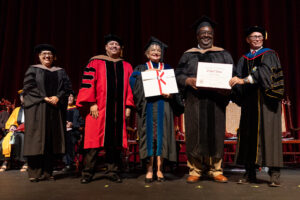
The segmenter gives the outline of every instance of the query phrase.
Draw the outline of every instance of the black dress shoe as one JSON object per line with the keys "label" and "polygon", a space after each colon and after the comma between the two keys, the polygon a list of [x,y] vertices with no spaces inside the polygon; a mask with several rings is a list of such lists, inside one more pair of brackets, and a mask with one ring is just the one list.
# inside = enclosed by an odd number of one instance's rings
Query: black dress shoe
{"label": "black dress shoe", "polygon": [[83,177],[80,182],[82,183],[80,184],[87,184],[91,182],[92,181],[92,177]]}
{"label": "black dress shoe", "polygon": [[238,180],[237,184],[246,184],[253,183],[257,183],[257,179],[255,178],[242,178]]}
{"label": "black dress shoe", "polygon": [[249,179],[244,178],[242,178],[238,180],[237,183],[238,184],[248,184],[251,183],[247,180]]}
{"label": "black dress shoe", "polygon": [[152,183],[153,182],[153,178],[145,178],[145,183]]}
{"label": "black dress shoe", "polygon": [[276,181],[272,182],[268,185],[271,187],[280,187],[281,186],[279,182],[274,182]]}
{"label": "black dress shoe", "polygon": [[66,165],[68,166],[64,166],[66,167],[62,169],[62,171],[68,173],[66,172],[70,172],[74,170],[74,167],[70,165]]}
{"label": "black dress shoe", "polygon": [[157,177],[157,181],[160,182],[165,182],[166,181],[165,177]]}
{"label": "black dress shoe", "polygon": [[37,178],[29,178],[29,181],[32,182],[39,182],[39,179]]}
{"label": "black dress shoe", "polygon": [[122,183],[122,180],[118,174],[114,174],[109,177],[112,182],[121,183]]}
{"label": "black dress shoe", "polygon": [[37,179],[40,181],[55,181],[55,177],[53,176],[47,176],[43,175],[39,178]]}

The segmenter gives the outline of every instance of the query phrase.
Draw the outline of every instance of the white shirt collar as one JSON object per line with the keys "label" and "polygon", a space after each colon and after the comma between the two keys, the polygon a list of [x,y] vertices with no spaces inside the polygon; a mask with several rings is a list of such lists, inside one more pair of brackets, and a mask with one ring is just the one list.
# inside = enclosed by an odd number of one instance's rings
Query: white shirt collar
{"label": "white shirt collar", "polygon": [[251,54],[253,51],[257,51],[256,52],[262,49],[263,47],[262,45],[260,48],[256,50],[252,49],[250,49]]}
{"label": "white shirt collar", "polygon": [[198,49],[203,50],[203,47],[202,49],[198,43],[198,47],[197,45]]}

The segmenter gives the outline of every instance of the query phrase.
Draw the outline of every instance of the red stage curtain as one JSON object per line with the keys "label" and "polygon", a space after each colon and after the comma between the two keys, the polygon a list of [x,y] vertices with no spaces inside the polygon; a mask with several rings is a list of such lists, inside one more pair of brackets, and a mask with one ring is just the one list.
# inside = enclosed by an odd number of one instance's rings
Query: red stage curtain
{"label": "red stage curtain", "polygon": [[30,63],[31,65],[36,61],[32,52],[34,45],[41,43],[50,43],[58,48],[58,64],[64,67],[72,80],[74,90],[78,91],[80,84],[83,69],[87,63],[89,58],[97,54],[103,53],[104,44],[103,37],[106,33],[115,32],[125,40],[125,58],[134,65],[145,62],[143,48],[151,34],[157,37],[169,45],[165,61],[175,67],[184,51],[196,45],[196,40],[194,31],[190,29],[190,25],[199,17],[205,13],[217,22],[215,45],[223,47],[231,52],[236,63],[247,47],[243,34],[244,28],[250,25],[263,25],[268,31],[268,39],[264,46],[277,50],[284,68],[286,88],[286,92],[290,97],[293,105],[295,124],[300,126],[300,107],[299,103],[300,95],[300,72],[299,18],[300,0],[253,0],[249,1],[231,0],[200,0],[196,1],[190,0],[153,0],[149,1],[133,0],[88,0],[84,1],[78,0],[54,0],[48,1],[26,0],[0,0],[0,97],[5,97],[12,101],[17,96],[16,91],[22,87],[23,76]]}

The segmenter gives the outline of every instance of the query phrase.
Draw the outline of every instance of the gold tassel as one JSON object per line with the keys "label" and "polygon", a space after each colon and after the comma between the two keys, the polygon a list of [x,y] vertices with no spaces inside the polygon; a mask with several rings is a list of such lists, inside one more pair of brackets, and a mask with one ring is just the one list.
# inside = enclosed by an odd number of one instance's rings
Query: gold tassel
{"label": "gold tassel", "polygon": [[265,40],[267,40],[267,30],[265,33]]}

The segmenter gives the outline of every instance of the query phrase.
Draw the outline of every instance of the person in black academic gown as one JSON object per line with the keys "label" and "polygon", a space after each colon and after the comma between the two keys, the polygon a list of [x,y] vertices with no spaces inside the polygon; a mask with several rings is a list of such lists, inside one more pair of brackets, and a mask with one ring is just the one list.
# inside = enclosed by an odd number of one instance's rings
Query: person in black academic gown
{"label": "person in black academic gown", "polygon": [[280,169],[283,165],[282,156],[282,144],[281,139],[282,135],[281,122],[281,102],[284,92],[284,78],[280,62],[277,53],[273,50],[263,47],[263,42],[267,35],[265,29],[254,25],[246,30],[246,40],[250,47],[250,51],[241,57],[238,63],[235,73],[236,76],[230,80],[230,84],[233,88],[233,100],[241,106],[241,115],[239,133],[239,141],[236,156],[236,163],[245,165],[246,171],[244,177],[237,182],[242,184],[252,182],[256,182],[256,166],[265,166],[269,167],[270,182],[270,186],[280,186]]}
{"label": "person in black academic gown", "polygon": [[64,136],[66,120],[67,101],[71,90],[71,83],[64,69],[54,66],[53,64],[56,57],[56,49],[52,46],[48,44],[41,44],[35,47],[35,53],[38,54],[39,60],[41,64],[31,65],[28,69],[25,75],[23,88],[25,119],[26,117],[25,128],[24,154],[28,159],[28,170],[29,180],[32,182],[36,182],[42,180],[53,180],[53,160],[55,155],[61,154],[65,153],[65,141]]}
{"label": "person in black academic gown", "polygon": [[231,55],[225,50],[219,47],[213,46],[214,30],[215,23],[209,18],[203,15],[194,25],[197,34],[198,46],[187,51],[183,54],[176,69],[176,74],[177,82],[185,99],[185,107],[184,112],[185,116],[186,138],[186,152],[188,160],[189,174],[187,181],[189,183],[194,183],[200,180],[200,177],[206,172],[214,181],[221,182],[227,182],[227,178],[223,175],[222,162],[224,146],[225,128],[225,114],[226,106],[229,101],[228,93],[218,89],[209,90],[196,87],[196,78],[198,62],[223,63],[232,64],[233,62]]}
{"label": "person in black academic gown", "polygon": [[153,169],[154,159],[157,166],[156,176],[158,181],[164,181],[165,179],[161,169],[162,169],[163,158],[171,161],[176,161],[176,145],[174,128],[173,109],[172,105],[174,105],[175,95],[167,94],[163,94],[159,96],[149,97],[145,97],[141,73],[145,71],[157,70],[172,69],[168,64],[162,63],[164,50],[165,50],[167,46],[156,38],[155,37],[151,37],[145,48],[145,54],[150,61],[136,67],[130,79],[131,86],[138,115],[139,152],[141,159],[147,162],[147,170],[145,182],[148,183],[153,181]]}

